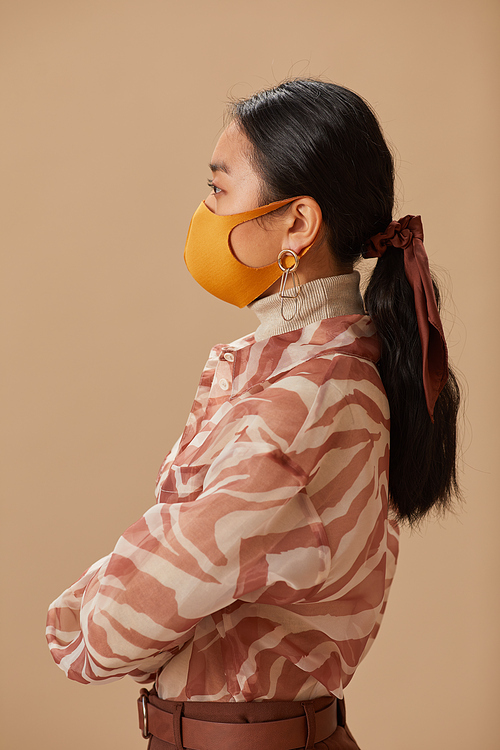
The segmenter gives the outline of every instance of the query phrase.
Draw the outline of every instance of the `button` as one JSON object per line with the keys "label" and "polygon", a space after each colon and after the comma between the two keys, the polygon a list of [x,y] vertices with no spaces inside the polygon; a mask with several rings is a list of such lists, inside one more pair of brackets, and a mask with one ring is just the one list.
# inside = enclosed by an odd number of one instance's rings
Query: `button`
{"label": "button", "polygon": [[223,378],[219,380],[219,385],[222,390],[228,390],[229,386],[229,384],[227,380]]}
{"label": "button", "polygon": [[223,354],[225,360],[229,362],[234,362],[234,354],[231,352],[227,352]]}

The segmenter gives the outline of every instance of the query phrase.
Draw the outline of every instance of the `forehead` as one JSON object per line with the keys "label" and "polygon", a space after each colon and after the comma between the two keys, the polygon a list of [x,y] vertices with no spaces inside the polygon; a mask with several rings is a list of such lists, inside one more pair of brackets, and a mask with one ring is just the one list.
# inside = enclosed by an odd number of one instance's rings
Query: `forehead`
{"label": "forehead", "polygon": [[212,155],[211,160],[210,167],[213,172],[219,171],[231,175],[239,175],[250,172],[253,173],[250,156],[251,152],[251,145],[248,139],[242,131],[237,127],[235,123],[231,123],[223,132],[220,137]]}

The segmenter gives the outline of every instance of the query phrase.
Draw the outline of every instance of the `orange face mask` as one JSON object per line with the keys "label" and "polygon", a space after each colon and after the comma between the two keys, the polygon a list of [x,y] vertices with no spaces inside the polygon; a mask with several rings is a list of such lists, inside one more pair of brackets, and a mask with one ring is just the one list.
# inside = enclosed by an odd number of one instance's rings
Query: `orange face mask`
{"label": "orange face mask", "polygon": [[[184,254],[185,263],[193,278],[206,290],[220,299],[242,308],[264,293],[271,285],[279,279],[282,273],[277,261],[264,267],[252,268],[241,263],[234,255],[230,246],[230,236],[233,229],[238,225],[269,213],[297,199],[290,198],[281,201],[277,201],[243,213],[228,215],[219,215],[214,213],[202,202],[193,216],[189,227]],[[306,253],[310,246],[302,250],[301,257]]]}

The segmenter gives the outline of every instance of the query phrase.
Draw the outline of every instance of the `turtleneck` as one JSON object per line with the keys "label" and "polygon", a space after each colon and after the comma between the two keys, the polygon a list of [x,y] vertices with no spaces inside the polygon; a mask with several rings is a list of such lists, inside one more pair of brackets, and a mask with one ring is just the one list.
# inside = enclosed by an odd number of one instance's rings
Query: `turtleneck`
{"label": "turtleneck", "polygon": [[[324,319],[343,315],[364,314],[363,302],[359,288],[360,274],[356,271],[348,274],[316,279],[301,285],[297,303],[297,309],[291,320],[284,320],[281,314],[281,301],[279,293],[268,296],[250,303],[249,307],[257,316],[260,322],[255,334],[256,341],[263,340],[268,337],[299,329],[311,323],[318,322]],[[286,317],[292,316],[295,302],[291,300],[285,300],[284,309]]]}

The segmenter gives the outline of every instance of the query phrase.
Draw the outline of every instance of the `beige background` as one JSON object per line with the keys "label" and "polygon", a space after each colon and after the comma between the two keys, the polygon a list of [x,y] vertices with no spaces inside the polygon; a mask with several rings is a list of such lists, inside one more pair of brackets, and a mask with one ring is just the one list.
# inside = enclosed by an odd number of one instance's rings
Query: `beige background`
{"label": "beige background", "polygon": [[346,692],[350,725],[363,750],[499,748],[498,605],[498,324],[498,3],[491,0],[376,0],[274,0],[187,2],[160,0],[4,0],[0,2],[2,303],[5,328],[2,371],[4,394],[2,560],[2,739],[5,748],[146,748],[136,728],[136,684],[127,679],[105,686],[84,686],[68,681],[52,662],[43,638],[46,606],[94,560],[110,551],[120,533],[152,504],[156,469],[183,426],[205,357],[212,344],[233,339],[254,329],[253,316],[209,297],[189,276],[181,259],[189,217],[206,193],[207,163],[221,126],[223,104],[229,95],[242,96],[290,75],[321,75],[357,90],[375,106],[387,135],[398,150],[400,213],[422,213],[429,254],[451,294],[445,317],[452,358],[469,385],[462,422],[464,506],[448,519],[403,536],[400,564],[381,635]]}

